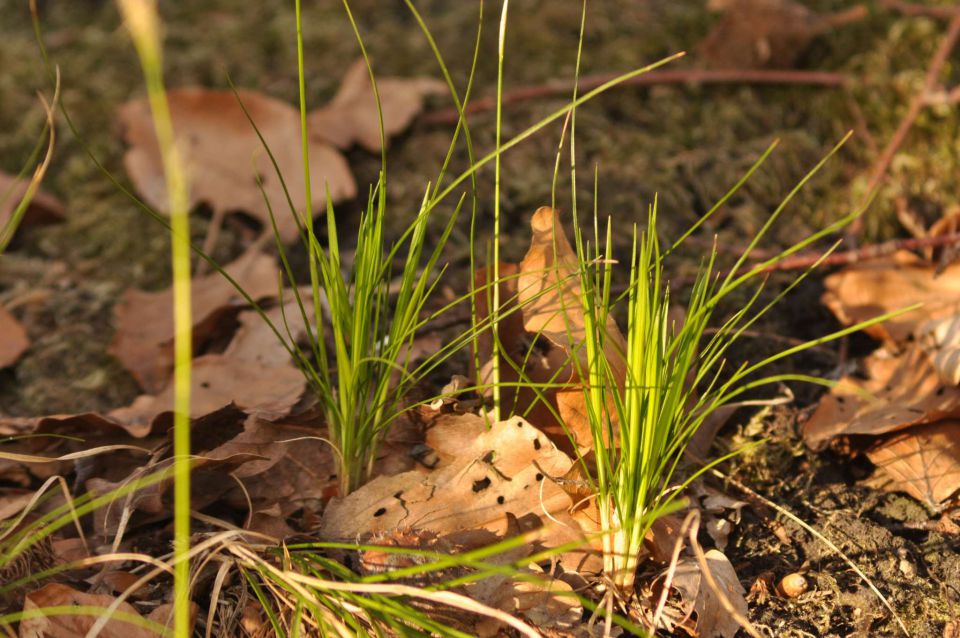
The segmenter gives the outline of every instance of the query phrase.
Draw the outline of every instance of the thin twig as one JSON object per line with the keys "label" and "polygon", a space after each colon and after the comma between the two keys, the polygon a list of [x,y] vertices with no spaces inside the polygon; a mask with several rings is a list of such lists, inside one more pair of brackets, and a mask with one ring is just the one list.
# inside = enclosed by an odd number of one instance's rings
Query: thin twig
{"label": "thin twig", "polygon": [[[874,165],[866,191],[865,199],[869,200],[875,193],[884,179],[895,155],[905,140],[911,128],[927,103],[930,95],[938,88],[938,80],[945,63],[960,37],[960,7],[952,10],[952,18],[947,30],[938,48],[931,59],[921,90],[911,99],[907,111],[893,135]],[[850,226],[848,236],[855,237],[862,231],[863,226],[862,217],[858,217]]]}
{"label": "thin twig", "polygon": [[882,258],[903,250],[914,250],[922,248],[945,246],[960,243],[960,232],[941,236],[901,239],[861,247],[853,250],[831,254],[824,259],[822,253],[810,254],[800,254],[783,260],[767,268],[764,272],[798,270],[809,268],[822,259],[821,266],[828,266],[845,265]]}
{"label": "thin twig", "polygon": [[[848,76],[840,73],[817,71],[725,69],[710,70],[698,69],[669,69],[648,72],[622,82],[622,86],[645,86],[669,84],[800,84],[830,87],[842,87],[849,83]],[[552,81],[544,84],[517,88],[503,94],[502,104],[509,104],[555,96],[566,96],[573,90],[569,83],[561,81]],[[454,124],[460,119],[460,113],[453,108],[428,112],[420,121],[430,124]],[[599,74],[581,77],[578,85],[581,91],[588,91],[598,87],[615,78],[618,74]],[[463,110],[466,115],[492,110],[497,105],[494,97],[485,97],[472,102]]]}

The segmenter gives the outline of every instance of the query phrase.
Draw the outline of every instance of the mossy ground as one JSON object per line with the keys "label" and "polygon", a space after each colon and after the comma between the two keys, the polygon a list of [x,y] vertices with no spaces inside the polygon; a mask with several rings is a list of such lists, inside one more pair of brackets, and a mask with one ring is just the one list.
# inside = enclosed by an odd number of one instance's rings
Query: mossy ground
{"label": "mossy ground", "polygon": [[[849,128],[858,134],[796,199],[770,241],[786,243],[846,213],[861,200],[870,166],[919,87],[944,25],[931,20],[876,13],[867,20],[818,37],[800,62],[803,67],[847,73],[855,80],[849,89],[802,86],[668,86],[617,89],[577,112],[578,200],[582,212],[593,211],[593,170],[599,172],[599,212],[624,230],[643,219],[655,193],[659,197],[663,236],[674,237],[723,194],[775,137],[781,148],[708,229],[726,248],[741,245],[788,191]],[[20,309],[34,344],[15,369],[0,372],[0,410],[19,415],[106,409],[129,402],[138,393],[134,381],[104,352],[112,334],[110,307],[126,286],[161,288],[170,280],[165,232],[106,180],[86,154],[85,145],[123,184],[122,147],[114,129],[114,108],[141,91],[141,72],[113,4],[101,0],[41,1],[44,37],[63,78],[63,100],[83,138],[72,137],[60,117],[58,148],[45,188],[64,200],[69,216],[64,224],[30,231],[0,263],[4,298],[38,287],[48,293]],[[957,581],[957,563],[930,548],[946,539],[898,533],[892,508],[897,499],[846,485],[857,477],[832,458],[817,458],[799,448],[789,423],[765,449],[741,463],[741,472],[826,531],[881,538],[871,552],[882,554],[905,546],[922,565],[923,587],[882,574],[882,563],[847,546],[907,616],[916,636],[933,635],[958,604],[956,591],[929,583]],[[293,102],[297,94],[293,3],[244,3],[233,0],[184,0],[165,4],[167,75],[170,85],[228,86],[228,81]],[[589,4],[582,74],[629,70],[683,49],[692,53],[676,66],[696,65],[696,46],[714,19],[700,1],[624,0]],[[898,235],[892,200],[899,194],[933,218],[960,199],[960,118],[955,107],[925,109],[891,168],[890,178],[867,215],[866,241]],[[840,622],[856,605],[845,599],[861,590],[839,561],[801,546],[776,548],[760,523],[747,517],[731,550],[743,580],[761,571],[765,560],[782,570],[809,559],[838,594],[831,612],[802,603],[772,604],[752,612],[777,635],[894,635],[894,625],[880,611],[872,621]],[[44,118],[33,94],[51,90],[23,3],[13,3],[0,24],[0,169],[17,173],[36,142]],[[507,88],[572,78],[580,13],[579,3],[531,0],[512,5],[508,31]],[[527,220],[533,209],[549,201],[560,124],[546,129],[504,157],[505,258],[519,259],[528,243]],[[437,75],[437,63],[403,3],[356,0],[351,3],[379,74]],[[334,94],[344,65],[359,52],[339,2],[307,2],[304,15],[309,101],[315,107]],[[389,192],[397,226],[405,224],[440,165],[451,129],[420,124],[390,145]],[[477,3],[434,1],[418,2],[458,82],[465,80],[477,24]],[[815,281],[771,316],[763,331],[803,338],[831,329],[831,320],[818,304]],[[486,2],[482,51],[475,95],[489,96],[494,91],[496,25],[500,3]],[[563,104],[563,97],[512,105],[505,111],[504,134],[508,138]],[[492,170],[480,173],[478,230],[482,239],[490,235]],[[466,232],[456,233],[449,286],[465,290]],[[482,153],[493,147],[493,114],[471,118],[475,144]],[[360,185],[375,180],[379,158],[357,151],[349,155]],[[569,210],[569,171],[561,170],[559,207]],[[216,256],[228,259],[237,242],[229,226]],[[810,1],[816,10],[837,10],[851,5],[845,0]],[[689,249],[674,276],[694,268],[701,256]],[[947,66],[950,81],[960,81],[960,53]],[[831,361],[808,362],[807,373],[828,373]],[[193,234],[202,239],[207,218],[196,215]],[[353,201],[338,208],[347,219],[360,205]],[[794,482],[777,482],[787,472],[797,472]],[[939,568],[925,558],[930,551],[940,557]]]}

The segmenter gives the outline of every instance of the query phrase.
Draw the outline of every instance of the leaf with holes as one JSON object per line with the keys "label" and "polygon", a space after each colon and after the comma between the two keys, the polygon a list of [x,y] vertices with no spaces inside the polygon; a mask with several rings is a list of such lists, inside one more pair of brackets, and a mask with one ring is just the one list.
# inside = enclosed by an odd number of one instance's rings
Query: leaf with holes
{"label": "leaf with holes", "polygon": [[[455,455],[444,449],[441,459],[449,459],[428,475],[413,471],[393,476],[378,477],[345,498],[332,500],[325,512],[320,530],[322,537],[333,540],[353,539],[366,534],[408,526],[443,534],[475,529],[486,529],[498,534],[505,533],[508,513],[521,520],[528,516],[539,518],[549,513],[566,511],[572,504],[570,497],[545,476],[562,476],[572,465],[571,459],[560,451],[543,433],[518,416],[496,424],[487,429],[481,416],[464,415],[459,422],[448,421],[440,428],[468,428],[468,434],[459,436]],[[440,431],[433,440],[443,440],[449,438]]]}

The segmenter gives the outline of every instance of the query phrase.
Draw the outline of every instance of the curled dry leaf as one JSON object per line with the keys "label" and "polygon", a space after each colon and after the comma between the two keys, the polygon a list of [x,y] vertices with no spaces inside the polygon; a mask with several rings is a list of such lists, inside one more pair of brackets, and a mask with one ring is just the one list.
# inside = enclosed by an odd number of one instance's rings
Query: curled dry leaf
{"label": "curled dry leaf", "polygon": [[[19,625],[19,638],[74,638],[85,635],[99,619],[99,614],[68,614],[42,615],[43,608],[80,606],[106,609],[115,601],[114,597],[106,595],[97,595],[84,593],[63,584],[51,583],[27,595],[24,604],[24,612],[41,614],[25,619]],[[144,624],[135,624],[118,617],[112,617],[98,634],[102,638],[154,638],[163,635],[163,631],[154,631]],[[161,605],[150,614],[148,621],[161,626],[167,625],[172,611],[172,605]],[[142,618],[135,608],[127,602],[121,602],[117,610],[121,614],[128,617]],[[191,624],[199,609],[191,602]]]}
{"label": "curled dry leaf", "polygon": [[905,251],[901,251],[889,258],[876,260],[850,267],[827,277],[824,282],[826,290],[821,301],[847,326],[921,302],[922,307],[865,329],[871,336],[889,342],[902,343],[914,334],[920,325],[929,320],[957,316],[960,312],[960,263],[950,264],[939,274],[936,267]]}
{"label": "curled dry leaf", "polygon": [[[564,359],[577,355],[584,370],[586,365],[586,349],[582,346],[587,337],[582,307],[579,261],[560,223],[558,211],[549,207],[540,207],[531,218],[532,237],[530,247],[520,265],[518,284],[518,301],[522,310],[524,329],[529,333],[543,335],[564,353]],[[579,451],[583,452],[593,445],[583,390],[576,387],[557,391],[555,399],[560,420],[566,427],[560,433],[566,437],[572,436]],[[612,316],[607,316],[605,326],[604,355],[615,379],[622,385],[626,378],[625,358],[626,342]],[[579,381],[575,367],[571,364],[555,377],[555,381],[562,383]]]}
{"label": "curled dry leaf", "polygon": [[[585,452],[592,446],[592,438],[583,395],[571,357],[575,352],[585,366],[585,325],[582,309],[578,259],[559,221],[558,211],[548,207],[542,207],[534,213],[531,223],[533,233],[529,250],[520,265],[501,264],[499,268],[501,309],[497,329],[502,347],[501,375],[507,383],[520,380],[514,369],[522,369],[525,377],[534,383],[568,385],[564,388],[546,388],[539,395],[528,387],[507,391],[504,400],[508,410],[526,415],[529,420],[544,431],[557,446],[566,453]],[[604,352],[615,378],[622,384],[626,376],[624,357],[626,343],[613,318],[607,317]],[[492,365],[492,349],[489,335],[484,331],[478,344],[481,359],[485,364],[479,373],[481,383],[489,382]],[[477,313],[481,322],[488,318],[488,272],[478,273]]]}
{"label": "curled dry leaf", "polygon": [[[740,629],[740,624],[724,607],[718,594],[710,586],[702,574],[699,563],[691,557],[678,562],[672,586],[680,593],[683,616],[678,625],[692,636],[703,638],[733,638]],[[723,553],[712,548],[705,553],[706,561],[711,574],[727,599],[738,613],[745,617],[749,614],[744,590],[731,563]]]}
{"label": "curled dry leaf", "polygon": [[700,59],[702,64],[712,68],[735,69],[790,68],[794,66],[815,36],[829,28],[832,22],[829,18],[816,14],[804,6],[792,0],[725,0],[711,3],[711,8],[723,10],[723,15],[700,44]]}
{"label": "curled dry leaf", "polygon": [[929,319],[917,327],[916,334],[919,344],[930,356],[932,365],[939,375],[943,382],[953,385],[960,385],[960,314],[938,319]]}
{"label": "curled dry leaf", "polygon": [[[521,418],[515,417],[498,423],[464,442],[459,454],[428,475],[413,471],[393,476],[378,477],[345,498],[332,500],[324,513],[319,533],[326,539],[353,539],[363,535],[404,526],[415,526],[441,535],[471,529],[486,529],[498,534],[504,533],[507,513],[521,519],[528,515],[538,517],[546,512],[563,512],[572,505],[570,498],[558,487],[545,479],[544,471],[554,476],[563,475],[572,464],[572,460],[556,448],[545,435]],[[466,420],[483,418],[464,414]],[[455,422],[446,427],[456,428]]]}
{"label": "curled dry leaf", "polygon": [[[102,539],[113,539],[121,529],[129,529],[141,523],[167,519],[173,515],[173,478],[169,477],[133,491],[128,494],[93,512],[93,527]],[[222,459],[212,459],[199,456],[191,459],[191,507],[200,510],[215,502],[238,485],[232,473],[245,464],[261,458],[251,454],[236,454]],[[128,486],[131,480],[145,477],[168,468],[172,465],[172,459],[168,458],[153,466],[147,466],[139,469],[132,475],[119,481],[109,481],[99,478],[92,478],[86,481],[85,486],[95,497],[104,496],[122,487]],[[137,512],[143,514],[143,518],[132,517]]]}
{"label": "curled dry leaf", "polygon": [[935,423],[918,426],[886,437],[867,448],[865,452],[869,459],[892,479],[887,488],[906,493],[924,504],[931,510],[937,512],[960,490],[960,420],[949,419]]}
{"label": "curled dry leaf", "polygon": [[[54,223],[64,218],[64,207],[58,199],[42,191],[37,190],[26,210],[20,226],[27,226]],[[28,186],[27,181],[0,171],[0,230],[6,224],[19,204]]]}
{"label": "curled dry leaf", "polygon": [[[560,223],[558,211],[548,207],[540,207],[531,218],[532,237],[530,247],[521,263],[518,284],[518,298],[523,314],[524,327],[528,333],[542,334],[555,344],[568,352],[577,352],[585,366],[585,354],[581,347],[586,336],[582,308],[579,261]],[[625,360],[626,342],[612,316],[608,316],[605,327],[606,333],[604,352],[616,378],[622,383],[626,376]]]}
{"label": "curled dry leaf", "polygon": [[0,304],[0,369],[14,364],[27,349],[30,344],[26,331],[23,326]]}
{"label": "curled dry leaf", "polygon": [[[324,141],[345,150],[356,143],[370,151],[379,151],[381,146],[379,116],[376,101],[366,64],[363,59],[358,59],[348,67],[337,93],[331,102],[308,115],[308,126],[312,138]],[[376,84],[380,99],[383,117],[384,134],[388,138],[406,129],[422,109],[425,97],[447,92],[447,84],[435,79],[422,77],[416,78],[376,77]]]}
{"label": "curled dry leaf", "polygon": [[[109,349],[147,392],[158,392],[169,383],[173,367],[173,342],[174,338],[172,289],[154,292],[131,289],[126,291],[114,310],[117,332]],[[219,321],[242,302],[242,296],[219,272],[191,280],[192,311],[195,348],[199,347],[214,333]],[[259,299],[276,293],[279,272],[274,259],[257,251],[249,251],[224,268],[252,299]]]}
{"label": "curled dry leaf", "polygon": [[[256,310],[244,310],[238,316],[238,327],[224,353],[225,357],[270,366],[277,366],[288,364],[291,360],[290,354],[271,327]],[[305,295],[302,314],[292,291],[284,291],[283,296],[285,303],[265,310],[266,317],[287,341],[292,341],[304,347],[309,333],[304,322],[304,314],[310,326],[314,326],[314,306],[310,298],[310,291],[303,290],[300,295]],[[326,313],[326,301],[324,297],[322,310]]]}
{"label": "curled dry leaf", "polygon": [[580,624],[583,613],[583,609],[569,584],[559,579],[548,579],[543,581],[514,581],[503,591],[499,607],[505,611],[523,616],[532,624],[542,630],[571,631],[577,628]]}
{"label": "curled dry leaf", "polygon": [[[271,207],[275,216],[281,240],[288,242],[298,237],[298,227],[279,179],[267,153],[241,106],[245,107],[275,157],[296,212],[301,214],[306,208],[299,111],[289,104],[250,90],[222,91],[192,87],[171,90],[168,95],[173,126],[186,167],[192,205],[204,202],[217,211],[243,211],[253,216],[269,230]],[[146,202],[159,211],[168,210],[163,169],[148,102],[142,98],[120,105],[118,116],[129,149],[124,158],[125,167],[136,188]],[[355,182],[344,157],[333,146],[313,138],[309,146],[310,172],[315,210],[324,210],[327,188],[334,202],[352,198],[356,193]]]}
{"label": "curled dry leaf", "polygon": [[813,415],[803,426],[803,436],[808,446],[816,450],[822,449],[835,437],[860,435],[877,436],[912,426],[934,422],[941,419],[960,415],[960,388],[943,384],[926,354],[918,346],[911,346],[900,356],[891,356],[882,351],[866,358],[863,363],[866,380],[849,376],[840,380],[828,395],[824,396]]}
{"label": "curled dry leaf", "polygon": [[[525,377],[533,384],[561,383],[570,377],[566,352],[546,339],[526,331],[517,300],[517,275],[520,268],[515,264],[501,263],[499,269],[500,309],[501,319],[496,323],[500,349],[501,398],[502,411],[511,414],[524,414],[528,420],[542,430],[564,452],[573,455],[575,450],[555,414],[557,389],[550,387],[542,388],[540,395],[528,384],[519,384],[521,377],[516,370],[522,370]],[[488,299],[491,289],[492,271],[485,269],[477,272],[475,282],[476,290],[475,299],[478,325],[487,325],[490,315]],[[488,386],[492,381],[493,360],[491,332],[483,329],[478,335],[477,346],[481,369],[475,372],[480,384]]]}

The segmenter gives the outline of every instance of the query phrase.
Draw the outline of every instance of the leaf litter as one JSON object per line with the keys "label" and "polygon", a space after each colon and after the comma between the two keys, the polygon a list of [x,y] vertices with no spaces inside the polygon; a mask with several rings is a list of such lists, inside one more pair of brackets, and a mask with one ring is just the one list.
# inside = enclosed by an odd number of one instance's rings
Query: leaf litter
{"label": "leaf litter", "polygon": [[849,454],[865,454],[882,474],[884,488],[909,494],[935,513],[955,505],[960,492],[960,352],[957,330],[960,325],[960,264],[950,263],[937,265],[903,250],[891,257],[852,266],[826,278],[823,303],[846,325],[877,315],[922,303],[919,308],[868,329],[869,334],[882,341],[883,347],[864,359],[857,374],[844,376],[821,401],[802,430],[809,447],[820,450],[829,444]]}
{"label": "leaf litter", "polygon": [[[538,530],[530,545],[503,559],[530,555],[533,543],[555,542],[576,526],[573,536],[583,538],[597,529],[569,515],[574,499],[558,479],[572,476],[573,452],[587,450],[589,439],[579,435],[573,448],[551,410],[536,410],[540,397],[516,397],[515,407],[530,419],[512,418],[488,428],[482,417],[467,414],[435,421],[425,439],[442,460],[438,465],[374,479],[366,496],[377,508],[352,496],[333,501],[332,454],[309,410],[298,412],[305,389],[301,375],[295,382],[290,357],[261,322],[261,318],[210,276],[211,287],[193,301],[199,309],[193,430],[198,444],[197,477],[206,494],[197,507],[224,506],[244,513],[243,528],[285,538],[296,531],[290,525],[324,512],[315,531],[328,538],[368,537],[386,544],[426,545],[461,552],[472,546],[455,542],[483,530],[487,541]],[[274,209],[284,242],[295,238],[297,230],[272,171],[233,93],[188,88],[170,93],[177,131],[187,131],[181,142],[194,166],[196,200],[223,212],[244,211],[267,226],[270,215],[257,181]],[[571,249],[552,209],[540,209],[534,217],[534,240],[522,264],[502,266],[501,273],[520,274],[505,296],[527,302],[517,316],[519,328],[501,336],[515,340],[515,361],[528,376],[569,384],[572,389],[546,395],[565,422],[583,426],[579,382],[568,363],[583,337],[567,327],[578,322],[562,309],[576,306],[576,287],[549,277],[557,261],[566,275]],[[69,432],[114,440],[129,437],[151,441],[155,455],[162,457],[169,425],[170,327],[157,320],[169,306],[169,292],[129,291],[117,312],[118,334],[113,350],[150,394],[107,414],[0,420],[0,432],[25,434]],[[362,63],[352,64],[334,101],[311,114],[311,153],[321,174],[313,181],[330,185],[335,201],[355,195],[352,175],[338,150],[357,144],[371,151],[380,148],[370,87]],[[524,616],[542,628],[572,629],[580,620],[583,608],[570,602],[571,585],[551,576],[547,585],[516,581],[497,597],[490,582],[486,593],[472,589],[477,598]],[[146,123],[143,101],[125,104],[119,115],[131,147],[125,161],[137,189],[158,211],[165,208],[158,157]],[[693,636],[732,636],[739,627],[721,614],[711,592],[700,583],[699,563],[683,558],[684,578],[676,585],[686,614],[680,625]],[[298,124],[289,105],[243,89],[240,96],[283,165],[299,160]],[[403,130],[440,85],[426,81],[411,81],[383,78],[378,83],[384,97],[387,136]],[[136,524],[146,524],[143,514],[156,516],[150,525],[170,519],[168,484],[135,497]],[[744,592],[728,559],[715,549],[706,552],[710,571],[739,609]],[[78,604],[104,605],[111,602],[53,583],[43,588],[49,604]],[[99,493],[123,482],[123,468],[114,482],[88,472],[80,461],[69,461],[91,490]],[[204,352],[206,341],[229,331],[233,317],[240,326],[223,352]],[[738,512],[743,503],[731,503],[713,495],[704,499],[704,508]],[[623,339],[614,323],[609,328],[612,364],[620,360]],[[296,170],[285,170],[296,210],[303,210]],[[263,275],[261,299],[275,295],[277,278]],[[33,628],[40,635],[59,635],[56,621]],[[95,522],[101,533],[116,532],[121,520]],[[668,527],[655,541],[665,547],[677,534]],[[165,623],[170,610],[159,607],[148,617]],[[212,156],[246,159],[242,170]],[[499,627],[474,625],[478,635],[496,635]],[[382,536],[390,529],[406,529],[413,538]],[[386,450],[389,455],[404,456],[410,443]],[[882,461],[883,442],[866,450]],[[50,454],[64,443],[44,444],[37,450]],[[544,357],[525,356],[539,341]],[[926,431],[928,440],[943,434],[942,428]],[[276,321],[279,304],[266,312]],[[926,481],[928,495],[941,488]],[[123,603],[120,609],[137,614],[137,609]],[[560,294],[543,294],[559,284]]]}

